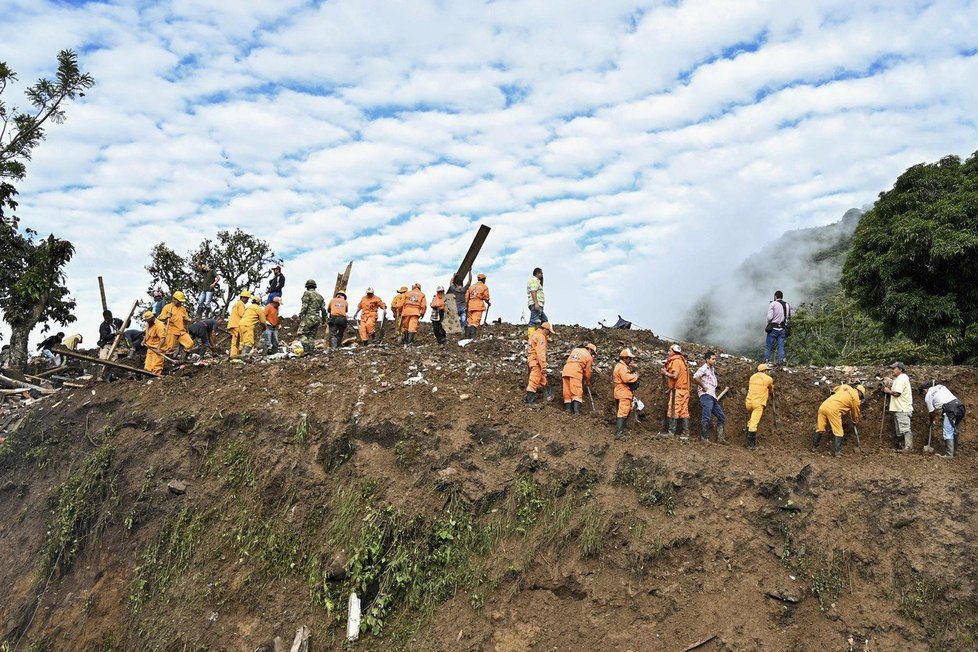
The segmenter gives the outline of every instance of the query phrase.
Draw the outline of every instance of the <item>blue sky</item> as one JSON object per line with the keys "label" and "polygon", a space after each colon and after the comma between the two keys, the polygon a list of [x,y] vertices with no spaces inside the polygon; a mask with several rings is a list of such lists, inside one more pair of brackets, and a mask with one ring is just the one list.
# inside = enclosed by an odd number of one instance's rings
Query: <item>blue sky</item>
{"label": "blue sky", "polygon": [[0,56],[27,81],[49,73],[59,48],[74,48],[98,83],[38,149],[20,195],[24,224],[71,239],[79,247],[68,278],[80,305],[78,330],[92,334],[99,319],[96,276],[108,277],[110,303],[120,312],[146,288],[145,257],[156,241],[184,251],[220,229],[240,227],[268,240],[286,260],[286,314],[297,309],[302,279],[329,280],[352,258],[354,295],[370,284],[387,296],[399,285],[420,281],[427,292],[446,280],[481,222],[494,228],[476,268],[489,273],[496,316],[517,321],[525,310],[524,286],[533,266],[546,269],[549,316],[557,322],[592,325],[621,313],[641,325],[669,335],[684,308],[751,253],[786,230],[837,221],[848,208],[868,206],[909,165],[977,150],[978,6],[972,2],[737,1],[633,2],[306,2],[294,1],[50,2],[7,0],[0,30]]}

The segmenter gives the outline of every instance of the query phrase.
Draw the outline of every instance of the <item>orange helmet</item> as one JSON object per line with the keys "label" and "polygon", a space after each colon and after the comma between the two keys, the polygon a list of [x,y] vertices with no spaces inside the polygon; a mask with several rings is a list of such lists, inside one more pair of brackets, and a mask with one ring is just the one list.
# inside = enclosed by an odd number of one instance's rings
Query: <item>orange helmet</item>
{"label": "orange helmet", "polygon": [[624,348],[620,353],[619,357],[623,359],[625,358],[629,358],[630,359],[635,357],[631,351],[630,348]]}
{"label": "orange helmet", "polygon": [[597,347],[592,343],[588,342],[584,347],[585,349],[589,350],[592,354],[597,352]]}

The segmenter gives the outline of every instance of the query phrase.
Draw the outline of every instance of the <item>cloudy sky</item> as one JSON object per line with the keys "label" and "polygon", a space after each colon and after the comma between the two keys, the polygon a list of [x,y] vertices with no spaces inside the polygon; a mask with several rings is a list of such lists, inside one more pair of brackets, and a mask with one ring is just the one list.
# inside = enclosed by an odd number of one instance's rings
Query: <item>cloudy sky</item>
{"label": "cloudy sky", "polygon": [[[476,268],[489,274],[495,315],[517,321],[525,310],[525,283],[534,265],[545,268],[550,318],[561,323],[593,324],[621,313],[638,324],[669,335],[682,309],[747,256],[788,229],[837,221],[848,208],[869,205],[908,165],[978,150],[978,3],[962,1],[763,0],[438,2],[173,0],[169,2],[55,2],[4,0],[0,55],[26,82],[51,72],[58,49],[74,48],[97,84],[37,151],[20,191],[23,223],[73,240],[79,248],[68,275],[80,308],[78,329],[92,334],[100,317],[96,276],[108,278],[110,305],[121,312],[146,288],[145,257],[157,241],[184,252],[220,229],[240,227],[270,241],[286,262],[286,314],[294,313],[304,278],[333,279],[346,260],[354,260],[353,294],[373,283],[388,299],[397,285],[419,281],[427,292],[448,279],[480,222],[493,228]],[[6,93],[8,101],[22,93],[23,83]]]}

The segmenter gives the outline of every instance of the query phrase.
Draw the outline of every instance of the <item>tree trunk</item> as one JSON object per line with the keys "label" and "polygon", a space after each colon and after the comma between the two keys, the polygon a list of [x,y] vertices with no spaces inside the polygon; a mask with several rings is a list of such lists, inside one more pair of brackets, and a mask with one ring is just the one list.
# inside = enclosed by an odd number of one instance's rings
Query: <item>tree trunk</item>
{"label": "tree trunk", "polygon": [[25,325],[11,325],[10,351],[11,353],[11,368],[25,369],[28,361],[28,341],[31,329]]}

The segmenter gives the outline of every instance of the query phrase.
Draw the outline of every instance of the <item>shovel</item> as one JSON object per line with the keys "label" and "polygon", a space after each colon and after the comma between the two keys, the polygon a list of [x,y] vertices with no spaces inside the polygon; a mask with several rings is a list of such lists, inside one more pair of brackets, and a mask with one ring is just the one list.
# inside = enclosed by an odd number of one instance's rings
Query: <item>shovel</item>
{"label": "shovel", "polygon": [[861,453],[861,445],[859,433],[858,428],[854,422],[853,424],[853,429],[856,439],[857,444],[857,448]]}
{"label": "shovel", "polygon": [[923,447],[923,452],[930,454],[934,452],[934,449],[931,444],[932,438],[933,426],[933,422],[930,422],[928,430],[928,440],[927,445]]}
{"label": "shovel", "polygon": [[596,413],[596,409],[592,394],[591,389],[589,385],[585,385],[590,401],[592,408],[592,413]]}

